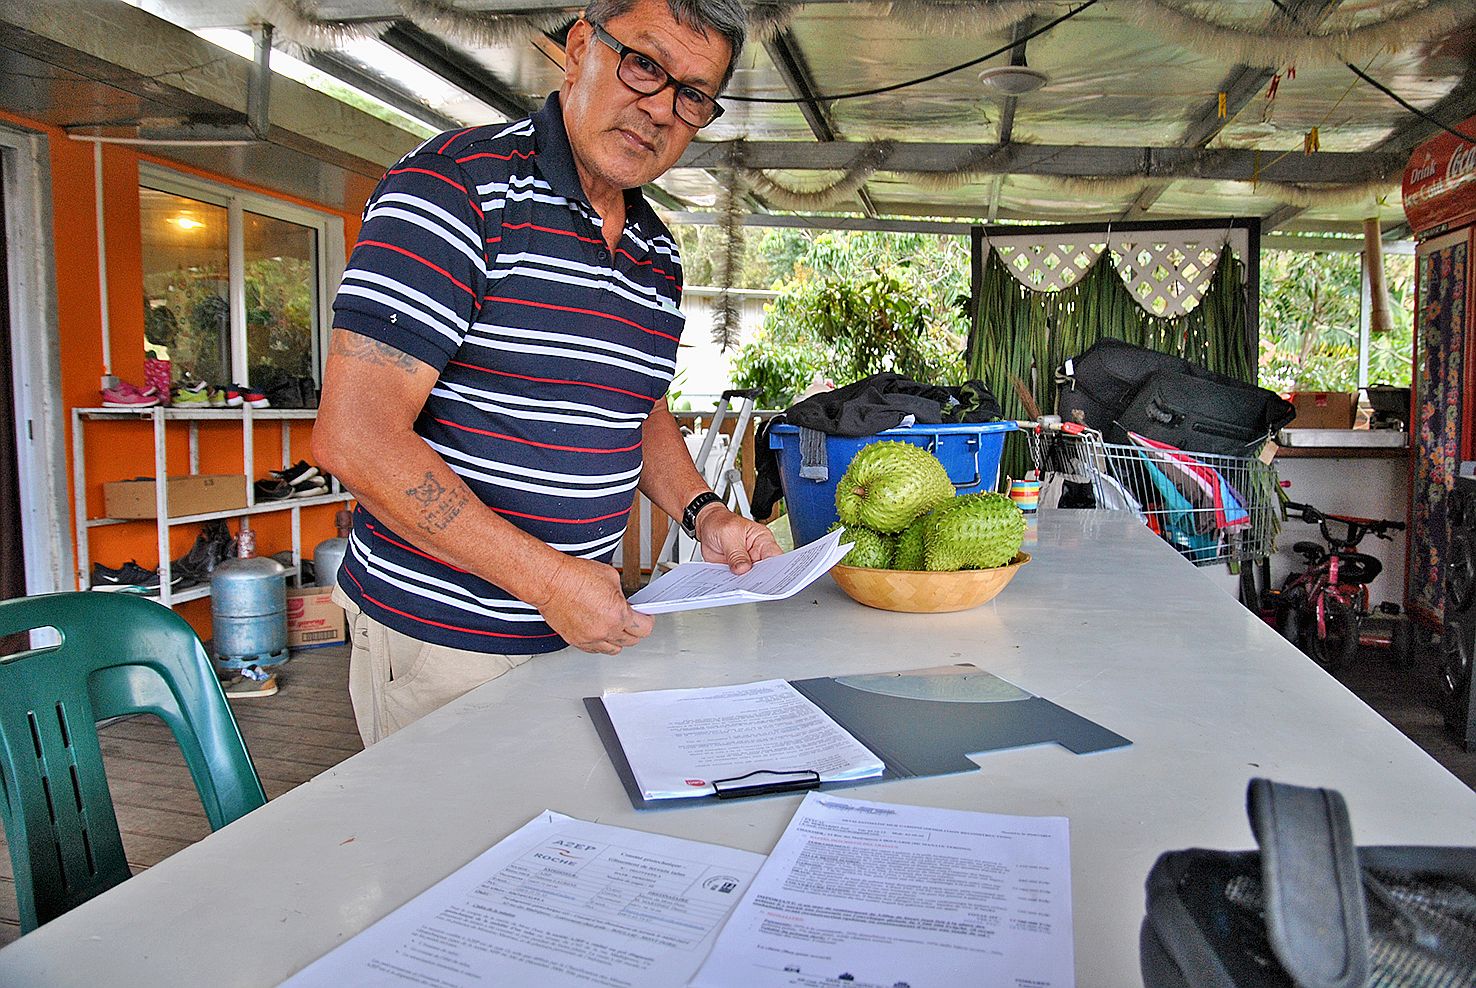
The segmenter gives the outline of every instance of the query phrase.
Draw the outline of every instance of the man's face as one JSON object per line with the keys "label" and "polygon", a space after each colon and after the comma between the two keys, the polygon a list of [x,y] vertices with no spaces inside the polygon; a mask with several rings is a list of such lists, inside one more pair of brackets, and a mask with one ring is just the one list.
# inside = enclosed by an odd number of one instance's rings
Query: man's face
{"label": "man's face", "polygon": [[[665,172],[676,162],[697,131],[674,114],[672,86],[645,97],[617,78],[618,54],[596,38],[590,25],[582,19],[571,29],[567,46],[566,76],[560,93],[564,120],[582,183],[591,198],[644,185]],[[629,11],[601,25],[614,39],[656,61],[671,77],[714,97],[729,64],[730,48],[728,41],[711,28],[703,35],[674,21],[664,0],[640,0]]]}

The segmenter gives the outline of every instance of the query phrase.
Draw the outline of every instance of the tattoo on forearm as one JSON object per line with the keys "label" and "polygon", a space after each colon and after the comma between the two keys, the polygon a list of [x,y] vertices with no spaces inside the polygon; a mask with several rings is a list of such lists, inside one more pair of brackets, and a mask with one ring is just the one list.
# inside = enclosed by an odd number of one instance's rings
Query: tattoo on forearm
{"label": "tattoo on forearm", "polygon": [[416,358],[388,344],[342,329],[335,329],[330,339],[330,354],[361,361],[374,365],[396,367],[407,372],[415,371],[421,362]]}
{"label": "tattoo on forearm", "polygon": [[435,478],[432,472],[426,471],[422,484],[406,489],[405,493],[420,503],[422,509],[417,518],[418,527],[432,535],[442,532],[457,518],[469,501],[466,491],[450,490]]}
{"label": "tattoo on forearm", "polygon": [[439,499],[446,490],[445,486],[436,479],[431,471],[426,471],[424,479],[418,486],[406,489],[405,493],[413,497],[426,506]]}

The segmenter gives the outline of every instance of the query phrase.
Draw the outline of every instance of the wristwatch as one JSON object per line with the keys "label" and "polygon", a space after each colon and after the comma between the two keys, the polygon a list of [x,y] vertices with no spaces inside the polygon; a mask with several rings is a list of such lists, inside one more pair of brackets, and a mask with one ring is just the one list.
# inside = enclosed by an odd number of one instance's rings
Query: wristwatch
{"label": "wristwatch", "polygon": [[704,491],[691,500],[683,512],[680,525],[690,538],[697,539],[696,522],[698,514],[709,504],[722,504],[722,499],[711,491]]}

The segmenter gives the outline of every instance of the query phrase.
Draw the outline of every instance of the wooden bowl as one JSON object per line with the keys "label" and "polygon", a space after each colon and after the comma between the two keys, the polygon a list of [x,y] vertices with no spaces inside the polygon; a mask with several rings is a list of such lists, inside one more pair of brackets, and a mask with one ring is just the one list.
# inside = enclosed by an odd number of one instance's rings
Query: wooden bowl
{"label": "wooden bowl", "polygon": [[997,568],[946,572],[904,571],[856,567],[837,564],[829,572],[842,590],[855,600],[868,606],[897,612],[930,613],[958,611],[973,608],[995,597],[1011,580],[1019,569],[1031,560],[1030,554],[1021,551],[1009,564]]}

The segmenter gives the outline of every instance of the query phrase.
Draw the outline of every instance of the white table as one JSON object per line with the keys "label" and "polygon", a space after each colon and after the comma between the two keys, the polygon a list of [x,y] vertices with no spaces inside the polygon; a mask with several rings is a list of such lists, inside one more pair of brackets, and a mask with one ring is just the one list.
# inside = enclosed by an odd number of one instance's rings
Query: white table
{"label": "white table", "polygon": [[768,852],[800,799],[799,795],[641,811],[633,810],[588,719],[580,698],[606,690],[690,686],[895,670],[968,660],[1133,739],[1133,746],[1082,757],[1047,745],[980,756],[980,772],[886,783],[846,791],[857,798],[1071,818],[1077,982],[1085,988],[1140,985],[1137,940],[1146,874],[1159,853],[1188,846],[1251,847],[1242,804],[1246,781],[1255,775],[1342,789],[1363,843],[1472,843],[1476,833],[1476,794],[1126,515],[1069,511],[1044,514],[1026,547],[1036,556],[997,600],[971,612],[933,616],[892,614],[855,605],[826,579],[790,601],[662,617],[649,641],[614,658],[567,651],[538,659],[438,712],[0,951],[0,985],[268,985],[279,981],[448,874],[545,808],[601,822]]}

